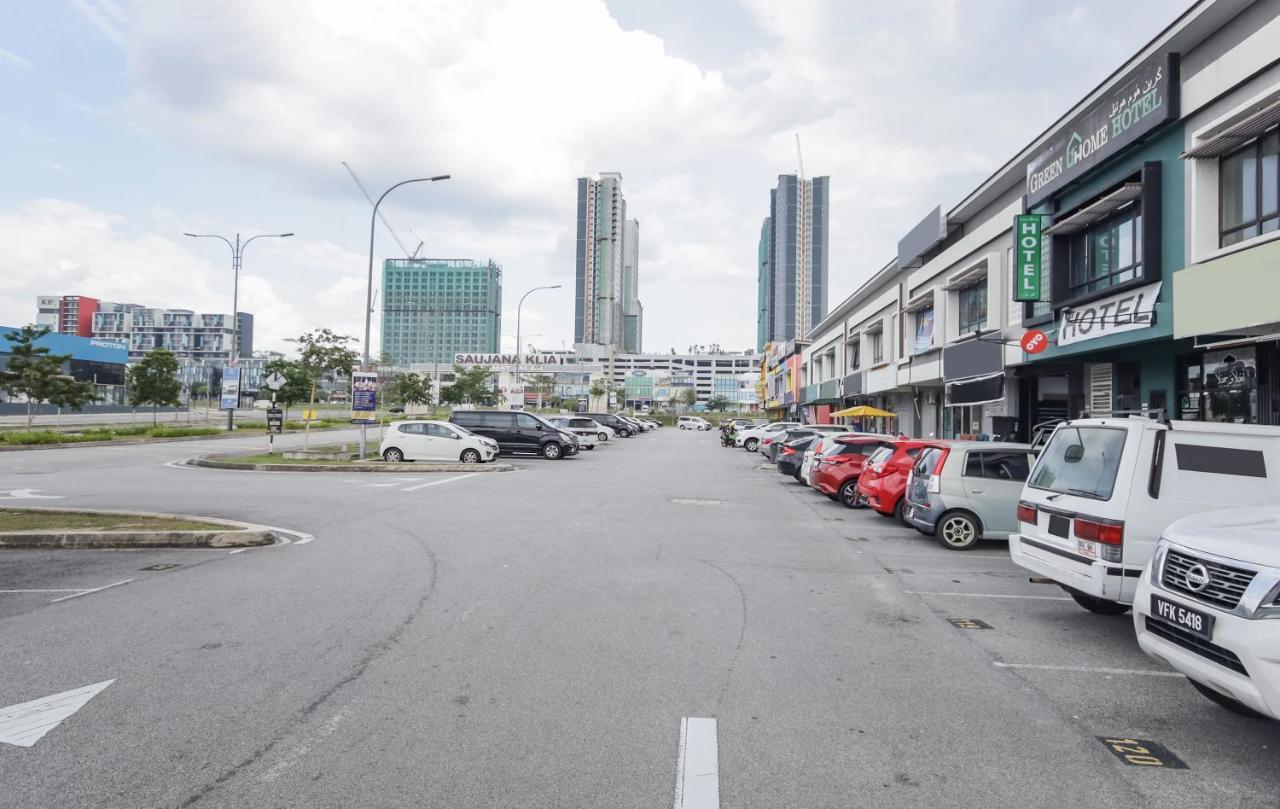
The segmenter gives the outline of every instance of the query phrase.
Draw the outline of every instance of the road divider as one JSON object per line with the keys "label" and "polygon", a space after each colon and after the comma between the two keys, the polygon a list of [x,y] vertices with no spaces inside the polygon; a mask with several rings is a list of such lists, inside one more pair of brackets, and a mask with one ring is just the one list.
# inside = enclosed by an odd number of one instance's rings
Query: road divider
{"label": "road divider", "polygon": [[279,541],[278,529],[221,519],[187,515],[128,511],[51,508],[0,508],[0,548],[59,548],[114,549],[167,547],[178,548],[244,548],[270,545]]}
{"label": "road divider", "polygon": [[270,459],[257,455],[247,456],[242,454],[220,453],[200,456],[186,461],[187,466],[227,470],[281,472],[316,472],[425,474],[447,472],[487,473],[515,471],[516,467],[512,464],[497,462],[482,464],[455,462],[431,462],[391,463],[379,460],[339,462],[335,461],[286,461],[282,458]]}

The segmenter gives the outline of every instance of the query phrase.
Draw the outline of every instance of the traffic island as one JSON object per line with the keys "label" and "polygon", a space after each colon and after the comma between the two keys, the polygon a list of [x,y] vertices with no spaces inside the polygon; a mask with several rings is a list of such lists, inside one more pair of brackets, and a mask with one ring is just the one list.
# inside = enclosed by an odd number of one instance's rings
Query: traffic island
{"label": "traffic island", "polygon": [[18,509],[0,508],[0,548],[58,548],[109,549],[148,548],[225,548],[261,546],[275,543],[278,539],[270,529],[224,520],[184,515],[62,509]]}
{"label": "traffic island", "polygon": [[318,448],[309,452],[307,457],[297,457],[300,453],[295,452],[270,454],[217,453],[204,455],[188,460],[186,465],[216,469],[250,471],[300,472],[392,472],[400,474],[413,474],[451,472],[485,473],[514,471],[516,466],[501,462],[475,463],[426,461],[391,463],[375,458],[362,461],[353,459],[342,460],[343,450],[336,448]]}

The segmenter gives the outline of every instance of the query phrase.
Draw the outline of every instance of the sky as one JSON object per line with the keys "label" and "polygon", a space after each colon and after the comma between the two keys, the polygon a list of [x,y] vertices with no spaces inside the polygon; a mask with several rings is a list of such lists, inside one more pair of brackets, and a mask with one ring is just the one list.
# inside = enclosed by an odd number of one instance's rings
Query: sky
{"label": "sky", "polygon": [[[362,336],[371,208],[341,164],[349,163],[374,195],[405,178],[450,173],[450,181],[402,186],[381,207],[401,241],[424,257],[495,259],[504,270],[503,350],[514,350],[517,299],[534,285],[563,284],[527,299],[521,331],[538,350],[572,347],[576,177],[621,171],[629,215],[641,220],[640,286],[647,352],[711,344],[738,351],[754,347],[758,235],[778,175],[797,171],[799,134],[806,176],[831,176],[829,304],[833,307],[894,255],[898,239],[936,205],[951,207],[1182,12],[1187,0],[1083,0],[1050,4],[1009,0],[368,0],[5,1],[0,56],[0,325],[33,322],[37,294],[75,294],[165,308],[231,311],[230,249],[214,239],[187,239],[182,232],[245,234],[294,232],[294,238],[257,240],[244,252],[239,308],[254,313],[256,349],[290,350],[289,338],[320,327]],[[378,225],[375,259],[403,256],[387,229]]]}

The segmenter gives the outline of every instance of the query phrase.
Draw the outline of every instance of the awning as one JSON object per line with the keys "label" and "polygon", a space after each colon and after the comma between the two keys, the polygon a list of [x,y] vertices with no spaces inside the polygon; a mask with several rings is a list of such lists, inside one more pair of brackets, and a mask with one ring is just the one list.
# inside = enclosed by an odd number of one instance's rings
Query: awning
{"label": "awning", "polygon": [[1004,397],[1003,388],[1004,376],[1002,372],[965,381],[949,383],[947,387],[947,406],[969,406],[1002,401]]}
{"label": "awning", "polygon": [[1118,189],[1079,211],[1044,230],[1045,235],[1064,235],[1081,230],[1098,221],[1105,218],[1140,197],[1142,192],[1142,183],[1127,183]]}
{"label": "awning", "polygon": [[864,418],[879,417],[896,418],[896,414],[866,405],[860,405],[844,409],[830,414],[830,417]]}
{"label": "awning", "polygon": [[1280,123],[1280,100],[1273,99],[1243,120],[1235,124],[1181,155],[1183,159],[1217,158],[1228,154],[1249,142],[1257,138],[1267,130]]}

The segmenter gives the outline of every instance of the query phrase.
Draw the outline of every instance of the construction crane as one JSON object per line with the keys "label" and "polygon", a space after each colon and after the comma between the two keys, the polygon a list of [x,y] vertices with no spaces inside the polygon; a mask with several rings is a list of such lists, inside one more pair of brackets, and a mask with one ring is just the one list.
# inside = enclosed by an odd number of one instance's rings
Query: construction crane
{"label": "construction crane", "polygon": [[[378,210],[377,214],[382,223],[395,241],[404,255],[408,256],[409,252],[407,248],[390,225],[382,211]],[[371,206],[375,206],[375,202],[354,171],[348,163],[344,161],[342,163]],[[416,259],[417,249],[413,255]],[[423,246],[420,243],[419,250]]]}
{"label": "construction crane", "polygon": [[418,244],[409,258],[417,259],[418,255],[425,243],[423,239],[412,229],[408,230],[414,237],[418,239]]}

